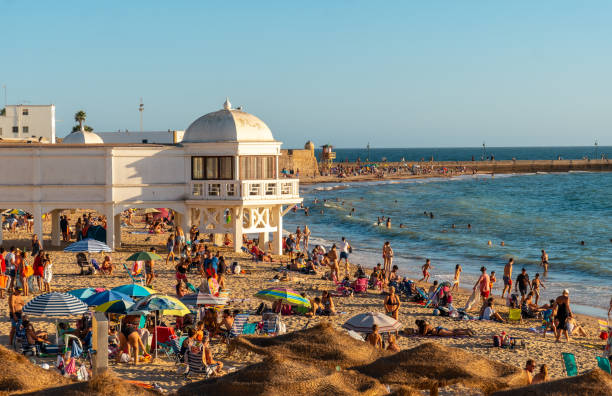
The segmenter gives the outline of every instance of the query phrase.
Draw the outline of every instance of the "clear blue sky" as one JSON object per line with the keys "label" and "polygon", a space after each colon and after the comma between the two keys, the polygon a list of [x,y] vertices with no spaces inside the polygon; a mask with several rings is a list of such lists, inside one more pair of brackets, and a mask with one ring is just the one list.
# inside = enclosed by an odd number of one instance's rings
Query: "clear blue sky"
{"label": "clear blue sky", "polygon": [[139,128],[138,102],[145,98],[145,130],[185,129],[198,116],[220,108],[225,97],[263,119],[286,147],[299,147],[308,139],[341,147],[406,147],[479,146],[485,140],[488,146],[591,145],[598,137],[600,145],[612,145],[612,2],[608,1],[363,1],[294,2],[290,1],[73,1],[33,2],[0,0],[0,27],[1,37],[0,84],[7,84],[9,103],[56,104],[58,137],[72,129],[74,112],[83,108],[88,114],[87,123],[99,131]]}

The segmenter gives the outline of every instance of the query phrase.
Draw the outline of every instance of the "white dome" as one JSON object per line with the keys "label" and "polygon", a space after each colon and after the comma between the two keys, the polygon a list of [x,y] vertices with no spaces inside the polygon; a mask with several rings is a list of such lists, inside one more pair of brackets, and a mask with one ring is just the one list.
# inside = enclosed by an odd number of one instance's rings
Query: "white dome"
{"label": "white dome", "polygon": [[62,143],[69,144],[100,144],[104,143],[102,138],[98,135],[92,132],[86,131],[82,129],[80,131],[72,132],[67,136],[63,139]]}
{"label": "white dome", "polygon": [[184,143],[236,142],[270,142],[274,141],[273,135],[267,125],[257,117],[251,114],[236,109],[232,109],[228,99],[224,104],[224,109],[204,115],[196,120],[187,128],[182,141]]}

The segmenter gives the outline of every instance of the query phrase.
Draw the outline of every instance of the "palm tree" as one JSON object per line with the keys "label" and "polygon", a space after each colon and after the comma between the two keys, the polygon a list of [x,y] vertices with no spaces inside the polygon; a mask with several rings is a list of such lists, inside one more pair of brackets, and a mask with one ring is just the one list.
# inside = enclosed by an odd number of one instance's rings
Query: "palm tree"
{"label": "palm tree", "polygon": [[79,124],[79,129],[81,129],[86,118],[86,114],[83,110],[79,110],[75,115],[74,117],[76,122],[80,123]]}

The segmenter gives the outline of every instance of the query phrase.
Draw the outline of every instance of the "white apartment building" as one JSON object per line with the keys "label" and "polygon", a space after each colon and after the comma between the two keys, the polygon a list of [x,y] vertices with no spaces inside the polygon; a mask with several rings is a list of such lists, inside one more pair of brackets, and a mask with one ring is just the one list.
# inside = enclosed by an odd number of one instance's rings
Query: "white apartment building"
{"label": "white apartment building", "polygon": [[32,105],[20,104],[18,105],[7,105],[4,109],[0,110],[0,139],[5,140],[25,140],[38,141],[50,143],[55,143],[56,128],[55,123],[55,105]]}

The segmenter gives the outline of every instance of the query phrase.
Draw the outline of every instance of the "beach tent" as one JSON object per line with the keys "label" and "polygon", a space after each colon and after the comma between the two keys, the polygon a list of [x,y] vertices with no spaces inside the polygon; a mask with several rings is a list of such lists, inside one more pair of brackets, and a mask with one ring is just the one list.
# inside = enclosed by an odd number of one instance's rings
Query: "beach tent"
{"label": "beach tent", "polygon": [[355,372],[305,363],[297,359],[292,359],[282,356],[274,356],[266,359],[262,362],[250,365],[238,371],[222,376],[191,383],[178,389],[177,394],[189,396],[202,395],[218,395],[233,396],[256,395],[275,396],[298,395],[333,395],[337,396],[362,395],[384,395],[389,393],[383,384],[372,378]]}
{"label": "beach tent", "polygon": [[369,312],[356,315],[345,322],[342,327],[348,330],[351,330],[362,333],[370,333],[374,324],[378,325],[378,329],[380,333],[386,333],[399,331],[402,327],[401,323],[393,318],[382,313]]}
{"label": "beach tent", "polygon": [[522,369],[508,364],[494,361],[473,353],[457,348],[443,346],[432,342],[428,342],[411,349],[403,350],[397,353],[378,359],[368,365],[352,367],[357,371],[375,378],[386,384],[395,385],[406,385],[417,389],[430,390],[430,394],[437,394],[438,388],[455,384],[461,384],[466,387],[479,390],[486,395],[494,391],[514,386],[520,386],[526,384],[526,379]]}
{"label": "beach tent", "polygon": [[99,225],[95,225],[97,226],[90,226],[87,231],[87,238],[89,238],[94,239],[103,243],[106,243],[107,238],[106,237],[106,230],[105,228]]}

